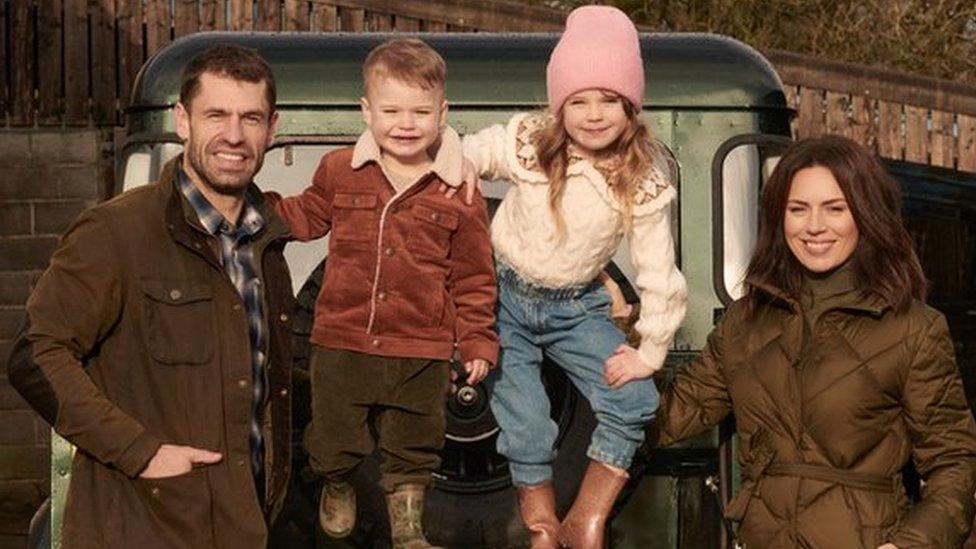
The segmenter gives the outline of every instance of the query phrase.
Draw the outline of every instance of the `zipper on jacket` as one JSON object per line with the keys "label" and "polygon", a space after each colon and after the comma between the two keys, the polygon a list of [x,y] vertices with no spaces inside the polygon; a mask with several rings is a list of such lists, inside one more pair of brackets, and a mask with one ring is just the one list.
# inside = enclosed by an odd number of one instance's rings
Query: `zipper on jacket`
{"label": "zipper on jacket", "polygon": [[800,306],[799,315],[802,325],[801,340],[798,359],[791,373],[791,389],[795,397],[798,426],[797,438],[795,442],[798,451],[802,454],[804,447],[804,438],[806,434],[806,427],[804,419],[804,413],[803,396],[800,387],[802,377],[810,359],[813,347],[811,341],[814,335],[814,328],[810,326],[802,308]]}

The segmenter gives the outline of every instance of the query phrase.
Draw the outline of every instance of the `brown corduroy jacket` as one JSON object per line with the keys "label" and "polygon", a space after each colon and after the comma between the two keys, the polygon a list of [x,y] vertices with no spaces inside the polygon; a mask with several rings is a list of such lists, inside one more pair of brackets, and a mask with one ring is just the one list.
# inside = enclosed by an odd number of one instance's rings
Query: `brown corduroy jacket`
{"label": "brown corduroy jacket", "polygon": [[498,346],[494,308],[497,293],[485,202],[479,194],[470,206],[457,197],[447,198],[439,189],[445,182],[434,170],[398,194],[376,161],[354,161],[353,147],[333,151],[324,156],[309,187],[300,195],[283,199],[276,205],[279,214],[289,223],[294,238],[304,241],[330,235],[328,257],[322,286],[316,304],[311,341],[319,345],[376,355],[450,360],[456,344],[463,362],[481,358],[497,365]]}
{"label": "brown corduroy jacket", "polygon": [[[659,413],[649,430],[649,439],[663,446],[707,430],[733,411],[740,440],[741,487],[725,514],[740,523],[738,536],[747,549],[837,548],[872,549],[891,542],[900,549],[961,547],[973,521],[976,484],[976,427],[964,393],[945,319],[935,310],[917,301],[901,314],[878,299],[856,294],[823,312],[813,327],[806,324],[801,306],[775,288],[759,286],[766,300],[754,316],[747,317],[741,302],[733,303],[711,335],[700,357],[678,372],[674,382],[664,393]],[[901,481],[901,470],[911,458],[924,481],[921,502],[910,504]]]}
{"label": "brown corduroy jacket", "polygon": [[[282,253],[287,230],[254,186],[248,192],[267,222],[252,244],[264,291],[269,356],[266,367],[267,404],[264,413],[267,504],[262,508],[257,497],[248,457],[252,378],[248,323],[245,306],[221,265],[215,241],[204,229],[174,183],[175,159],[166,166],[159,182],[130,191],[84,212],[69,229],[27,303],[29,325],[16,343],[9,367],[9,381],[56,431],[76,446],[63,524],[63,548],[265,548],[268,525],[281,508],[289,478],[291,414],[291,286]],[[137,477],[162,443],[192,446],[222,453],[223,460],[177,477],[148,480]]]}

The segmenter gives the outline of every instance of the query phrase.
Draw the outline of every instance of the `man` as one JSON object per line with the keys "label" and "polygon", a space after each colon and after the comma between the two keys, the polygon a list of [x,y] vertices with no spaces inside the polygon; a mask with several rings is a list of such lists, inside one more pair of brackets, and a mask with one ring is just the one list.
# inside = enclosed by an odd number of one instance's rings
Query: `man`
{"label": "man", "polygon": [[64,517],[62,543],[65,548],[262,547],[267,544],[268,525],[280,510],[287,484],[290,458],[291,357],[289,332],[291,289],[282,251],[287,230],[252,182],[276,127],[274,78],[267,64],[253,51],[234,46],[218,46],[193,59],[185,68],[175,117],[185,153],[166,165],[158,182],[132,191],[85,211],[69,229],[27,303],[28,325],[16,343],[9,370],[10,382],[56,431],[77,447]]}

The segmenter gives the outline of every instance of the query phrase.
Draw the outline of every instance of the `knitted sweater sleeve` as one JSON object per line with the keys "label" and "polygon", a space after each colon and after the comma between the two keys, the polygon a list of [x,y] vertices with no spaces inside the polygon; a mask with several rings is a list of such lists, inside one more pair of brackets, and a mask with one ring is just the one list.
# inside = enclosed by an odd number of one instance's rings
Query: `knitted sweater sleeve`
{"label": "knitted sweater sleeve", "polygon": [[506,157],[506,148],[508,140],[508,130],[505,125],[497,124],[481,130],[472,134],[465,135],[462,141],[463,155],[472,162],[480,177],[492,181],[501,179],[512,180]]}
{"label": "knitted sweater sleeve", "polygon": [[685,314],[687,297],[687,289],[685,279],[675,264],[675,251],[671,231],[670,203],[673,196],[673,190],[670,196],[658,197],[665,199],[655,201],[659,207],[650,211],[644,210],[634,217],[629,236],[631,260],[637,271],[636,284],[641,303],[640,316],[635,327],[641,339],[638,351],[645,362],[656,370],[663,366],[668,347]]}

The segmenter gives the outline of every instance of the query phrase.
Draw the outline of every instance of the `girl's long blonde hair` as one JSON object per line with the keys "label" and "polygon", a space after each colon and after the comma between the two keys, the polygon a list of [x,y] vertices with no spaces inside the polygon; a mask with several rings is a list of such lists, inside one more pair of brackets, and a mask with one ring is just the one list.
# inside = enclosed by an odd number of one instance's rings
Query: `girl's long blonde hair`
{"label": "girl's long blonde hair", "polygon": [[[614,196],[622,210],[623,230],[628,231],[632,222],[632,212],[638,188],[648,177],[655,176],[670,184],[675,172],[670,155],[661,143],[654,138],[631,103],[618,95],[630,124],[617,140],[606,148],[603,155],[607,160],[605,169],[597,168],[604,176]],[[562,109],[554,116],[548,116],[546,125],[535,134],[534,143],[539,166],[546,175],[549,183],[549,205],[555,220],[558,234],[560,239],[565,235],[566,225],[559,208],[566,184],[566,172],[569,162],[569,147],[571,140],[565,129]]]}

